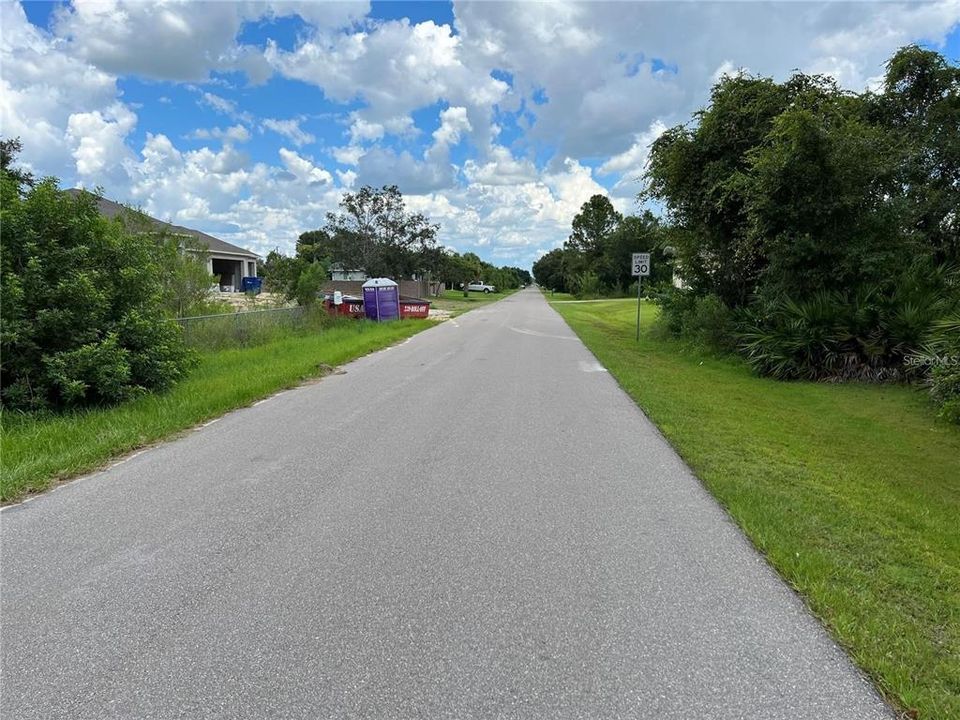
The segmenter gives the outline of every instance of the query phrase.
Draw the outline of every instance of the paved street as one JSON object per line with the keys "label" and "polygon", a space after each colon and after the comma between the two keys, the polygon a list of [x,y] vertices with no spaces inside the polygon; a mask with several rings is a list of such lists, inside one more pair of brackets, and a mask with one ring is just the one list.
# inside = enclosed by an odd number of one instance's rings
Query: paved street
{"label": "paved street", "polygon": [[820,718],[860,720],[893,716],[791,591],[776,577],[653,427],[538,293],[532,289],[437,326],[396,347],[351,363],[342,373],[282,394],[2,514],[2,718],[498,718]]}

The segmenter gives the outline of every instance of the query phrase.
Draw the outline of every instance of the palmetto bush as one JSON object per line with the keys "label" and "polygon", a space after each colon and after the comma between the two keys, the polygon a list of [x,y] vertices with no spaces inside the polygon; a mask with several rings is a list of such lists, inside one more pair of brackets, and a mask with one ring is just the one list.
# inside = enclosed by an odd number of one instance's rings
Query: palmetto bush
{"label": "palmetto bush", "polygon": [[781,296],[769,301],[758,301],[743,313],[737,345],[752,367],[761,374],[783,379],[898,381],[922,373],[923,368],[906,360],[922,347],[937,323],[958,306],[951,289],[949,270],[914,269],[888,285],[869,285],[853,291],[819,291],[803,301]]}
{"label": "palmetto bush", "polygon": [[929,384],[931,396],[940,406],[940,416],[952,422],[960,423],[960,313],[935,324],[930,340],[917,357],[930,369]]}

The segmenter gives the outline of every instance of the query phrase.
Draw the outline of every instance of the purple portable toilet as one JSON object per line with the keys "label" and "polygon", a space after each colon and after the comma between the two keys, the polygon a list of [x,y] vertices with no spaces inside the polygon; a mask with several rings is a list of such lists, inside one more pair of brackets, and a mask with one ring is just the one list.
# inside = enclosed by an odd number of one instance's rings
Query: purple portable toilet
{"label": "purple portable toilet", "polygon": [[399,310],[399,288],[396,282],[388,278],[373,278],[363,283],[363,304],[366,318],[377,321],[396,320],[400,317]]}

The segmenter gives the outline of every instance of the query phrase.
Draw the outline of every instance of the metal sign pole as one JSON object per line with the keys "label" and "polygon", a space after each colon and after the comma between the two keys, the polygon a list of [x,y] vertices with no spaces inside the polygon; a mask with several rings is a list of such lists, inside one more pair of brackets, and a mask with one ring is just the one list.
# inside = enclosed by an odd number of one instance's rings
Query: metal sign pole
{"label": "metal sign pole", "polygon": [[641,296],[642,276],[638,276],[638,285],[637,308],[637,318],[636,337],[636,341],[639,341],[640,337],[641,311]]}

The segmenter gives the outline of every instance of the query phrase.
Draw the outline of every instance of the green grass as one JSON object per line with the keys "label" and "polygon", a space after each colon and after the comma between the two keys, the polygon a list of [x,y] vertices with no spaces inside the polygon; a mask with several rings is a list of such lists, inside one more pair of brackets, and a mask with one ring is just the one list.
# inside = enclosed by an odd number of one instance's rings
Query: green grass
{"label": "green grass", "polygon": [[635,343],[635,306],[613,302],[593,304],[558,304],[554,306],[662,432],[784,578],[800,592],[836,638],[893,702],[925,719],[960,719],[960,428],[935,419],[935,410],[923,391],[905,386],[781,382],[755,377],[741,361],[701,355],[648,333],[657,308],[645,304],[642,340]]}
{"label": "green grass", "polygon": [[353,321],[341,322],[319,333],[290,336],[253,347],[203,353],[189,376],[166,393],[150,394],[115,407],[45,417],[3,413],[2,458],[0,478],[0,500],[9,502],[29,493],[42,491],[57,481],[96,469],[112,458],[170,436],[286,388],[290,388],[333,367],[403,339],[434,325],[428,321],[409,320],[382,324]]}
{"label": "green grass", "polygon": [[431,298],[432,307],[448,311],[455,315],[504,298],[518,291],[512,290],[493,293],[471,292],[465,298],[461,290],[445,290],[439,297]]}
{"label": "green grass", "polygon": [[547,290],[541,288],[541,291],[548,300],[553,301],[568,301],[577,300],[576,296],[570,293],[554,292]]}

